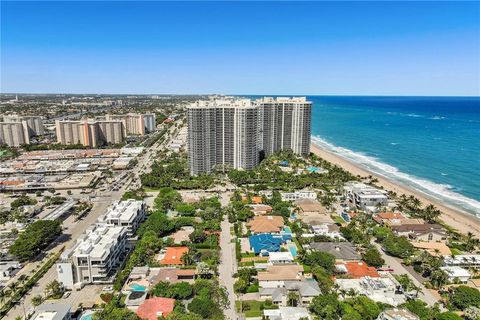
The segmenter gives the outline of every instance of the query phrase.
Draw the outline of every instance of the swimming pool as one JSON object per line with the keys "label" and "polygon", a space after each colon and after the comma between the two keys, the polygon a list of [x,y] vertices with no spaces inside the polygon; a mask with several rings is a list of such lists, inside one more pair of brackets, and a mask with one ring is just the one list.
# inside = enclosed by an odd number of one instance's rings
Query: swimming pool
{"label": "swimming pool", "polygon": [[289,250],[293,257],[295,258],[297,255],[297,248],[295,244],[293,243],[292,243],[288,245]]}
{"label": "swimming pool", "polygon": [[142,292],[146,291],[146,287],[142,285],[135,283],[132,284],[128,286],[133,290],[131,291],[142,291]]}
{"label": "swimming pool", "polygon": [[292,233],[291,228],[288,226],[284,226],[283,231],[286,233]]}

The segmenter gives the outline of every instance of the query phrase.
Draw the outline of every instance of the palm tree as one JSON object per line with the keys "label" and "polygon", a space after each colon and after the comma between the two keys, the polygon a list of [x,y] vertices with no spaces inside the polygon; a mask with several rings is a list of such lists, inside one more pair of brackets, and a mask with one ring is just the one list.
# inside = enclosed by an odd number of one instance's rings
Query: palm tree
{"label": "palm tree", "polygon": [[293,307],[296,306],[299,300],[299,296],[297,292],[293,291],[290,291],[287,296],[287,302],[289,305]]}
{"label": "palm tree", "polygon": [[192,265],[194,261],[193,255],[194,254],[190,252],[192,251],[187,251],[181,256],[181,260],[184,264],[185,265]]}
{"label": "palm tree", "polygon": [[479,245],[480,241],[477,237],[476,239],[474,235],[472,232],[468,232],[465,241],[465,247],[466,251],[472,251]]}

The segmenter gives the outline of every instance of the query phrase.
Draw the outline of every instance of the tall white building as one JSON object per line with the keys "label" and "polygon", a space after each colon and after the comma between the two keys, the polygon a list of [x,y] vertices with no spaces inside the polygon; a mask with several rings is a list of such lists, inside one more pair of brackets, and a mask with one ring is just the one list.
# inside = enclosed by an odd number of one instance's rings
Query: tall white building
{"label": "tall white building", "polygon": [[221,168],[250,169],[258,164],[257,135],[257,107],[248,99],[214,99],[207,101],[199,101],[187,107],[189,155],[189,164],[191,173],[195,175],[201,173],[209,173],[217,167]]}
{"label": "tall white building", "polygon": [[125,257],[127,242],[127,228],[120,226],[114,226],[104,223],[97,223],[89,227],[77,240],[74,246],[62,254],[61,259],[57,266],[58,281],[62,283],[66,288],[71,289],[78,288],[85,284],[100,283],[109,283],[113,282],[115,276]]}
{"label": "tall white building", "polygon": [[262,157],[281,150],[288,149],[298,154],[305,155],[310,152],[311,112],[311,103],[304,98],[265,98],[254,101],[247,99],[239,99],[231,97],[214,97],[209,100],[196,102],[187,107],[189,164],[191,174],[209,173],[216,168],[251,169],[258,164]]}
{"label": "tall white building", "polygon": [[312,103],[304,97],[292,97],[294,98],[282,97],[275,98],[269,97],[265,97],[256,101],[259,109],[259,128],[260,134],[259,149],[263,151],[267,156],[278,151],[288,149],[297,154],[304,155],[308,155],[310,151],[311,121],[311,111]]}

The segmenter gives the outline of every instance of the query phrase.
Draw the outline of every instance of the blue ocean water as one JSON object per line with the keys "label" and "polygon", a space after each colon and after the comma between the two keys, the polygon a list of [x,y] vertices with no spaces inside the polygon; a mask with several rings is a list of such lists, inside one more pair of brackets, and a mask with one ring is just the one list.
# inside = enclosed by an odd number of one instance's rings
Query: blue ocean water
{"label": "blue ocean water", "polygon": [[425,97],[311,96],[307,98],[314,103],[312,114],[312,141],[321,147],[350,160],[376,173],[414,188],[449,205],[480,216],[480,97]]}

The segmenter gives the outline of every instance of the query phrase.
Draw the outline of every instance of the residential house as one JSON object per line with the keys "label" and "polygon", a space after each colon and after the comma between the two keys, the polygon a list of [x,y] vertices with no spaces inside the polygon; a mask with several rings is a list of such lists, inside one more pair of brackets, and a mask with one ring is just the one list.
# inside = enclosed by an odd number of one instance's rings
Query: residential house
{"label": "residential house", "polygon": [[294,263],[294,258],[291,253],[291,252],[287,251],[289,252],[270,252],[269,254],[268,263],[273,265],[276,264],[290,264]]}
{"label": "residential house", "polygon": [[350,278],[355,279],[366,277],[376,278],[380,277],[380,276],[375,267],[369,267],[365,262],[361,261],[359,262],[345,262],[336,264],[336,268],[337,272],[346,275]]}
{"label": "residential house", "polygon": [[296,200],[295,199],[294,203],[300,210],[300,214],[304,214],[305,215],[326,213],[325,209],[320,203],[320,202],[315,199],[307,198],[300,198]]}
{"label": "residential house", "polygon": [[361,261],[361,256],[357,252],[355,248],[351,243],[347,242],[315,242],[310,244],[311,249],[313,250],[326,252],[335,256],[337,261],[338,262],[357,261]]}
{"label": "residential house", "polygon": [[311,320],[312,318],[308,312],[307,308],[301,307],[279,307],[279,309],[269,309],[263,311],[264,317],[268,320],[297,320],[304,319]]}
{"label": "residential house", "polygon": [[376,320],[421,320],[418,316],[406,309],[400,308],[390,308],[392,309],[387,309],[382,312],[377,318]]}
{"label": "residential house", "polygon": [[276,235],[268,233],[263,233],[261,234],[256,234],[249,237],[249,241],[251,250],[256,254],[260,254],[265,256],[271,253],[280,251],[281,246],[285,241],[282,235]]}
{"label": "residential house", "polygon": [[257,277],[259,282],[259,286],[263,288],[276,288],[285,286],[285,281],[300,281],[304,279],[303,274],[303,266],[299,265],[269,265],[265,271],[258,272]]}
{"label": "residential house", "polygon": [[249,205],[249,207],[254,214],[257,215],[265,215],[271,213],[273,209],[272,208],[271,206],[262,204],[251,204],[253,205]]}
{"label": "residential house", "polygon": [[397,226],[392,226],[392,231],[398,236],[403,236],[416,241],[431,242],[438,242],[446,240],[446,232],[441,225],[437,224],[404,224]]}
{"label": "residential house", "polygon": [[165,265],[183,265],[182,256],[189,251],[188,247],[167,247],[165,252],[160,254],[158,258],[160,264]]}
{"label": "residential house", "polygon": [[360,209],[369,212],[376,212],[379,207],[386,207],[388,204],[388,200],[387,191],[378,189],[372,186],[357,182],[350,182],[346,183],[343,189],[343,193],[347,200]]}
{"label": "residential house", "polygon": [[281,197],[282,201],[294,201],[300,199],[311,199],[316,200],[317,198],[317,194],[315,191],[305,190],[298,190],[300,191],[290,192],[281,192]]}
{"label": "residential house", "polygon": [[153,297],[155,298],[150,298],[146,300],[140,305],[136,311],[137,316],[145,320],[156,320],[160,317],[165,317],[169,315],[174,309],[175,299],[159,297]]}
{"label": "residential house", "polygon": [[35,308],[35,313],[31,319],[34,320],[70,320],[71,318],[70,306],[66,304],[48,303],[44,303]]}
{"label": "residential house", "polygon": [[475,254],[477,255],[464,255],[448,256],[444,257],[444,262],[445,266],[457,266],[461,267],[466,268],[480,269],[480,254]]}
{"label": "residential house", "polygon": [[254,216],[247,224],[247,225],[252,233],[256,234],[261,233],[280,233],[282,230],[284,225],[284,221],[283,217],[279,216]]}
{"label": "residential house", "polygon": [[299,298],[298,305],[308,305],[312,302],[313,298],[321,294],[321,291],[319,287],[317,282],[313,279],[307,279],[300,281],[285,281],[284,286],[280,287],[273,288],[260,288],[259,292],[260,298],[266,300],[266,299],[270,300],[275,304],[283,306],[287,306],[288,302],[288,293],[293,292],[297,293]]}
{"label": "residential house", "polygon": [[393,306],[397,306],[405,302],[406,300],[405,296],[401,292],[399,283],[391,276],[374,278],[366,276],[368,277],[353,279],[336,279],[335,282],[338,285],[339,289],[347,291],[354,290],[357,294],[364,295],[376,302],[380,302],[389,304]]}
{"label": "residential house", "polygon": [[167,268],[163,267],[159,269],[157,274],[151,278],[151,282],[155,284],[161,281],[170,282],[170,283],[185,282],[193,283],[195,281],[196,273],[196,269],[183,269],[167,267]]}
{"label": "residential house", "polygon": [[344,239],[340,231],[340,230],[339,226],[333,223],[321,223],[323,224],[316,225],[312,225],[311,228],[314,235],[315,236],[325,236],[334,239]]}
{"label": "residential house", "polygon": [[470,272],[466,269],[458,266],[448,266],[446,267],[440,267],[440,269],[444,271],[448,276],[448,280],[451,282],[456,282],[458,281],[462,283],[467,283],[471,276]]}

